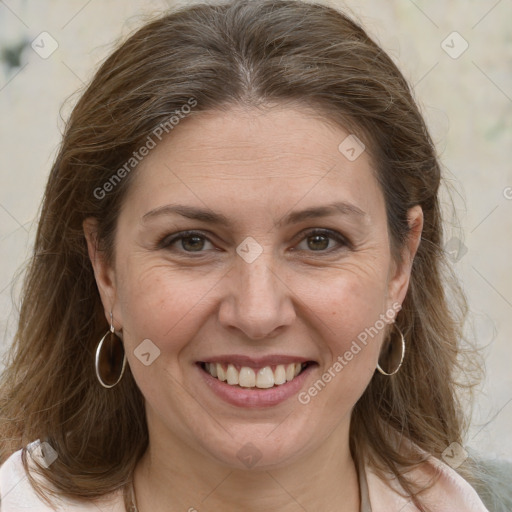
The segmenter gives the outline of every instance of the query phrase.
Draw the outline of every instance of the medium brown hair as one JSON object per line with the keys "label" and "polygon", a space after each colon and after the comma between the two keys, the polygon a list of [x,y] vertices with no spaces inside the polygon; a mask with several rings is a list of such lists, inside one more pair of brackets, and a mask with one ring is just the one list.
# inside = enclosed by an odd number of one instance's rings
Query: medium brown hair
{"label": "medium brown hair", "polygon": [[128,368],[119,385],[107,391],[98,384],[94,370],[94,352],[100,339],[108,329],[88,253],[81,222],[88,217],[97,218],[99,246],[112,262],[117,217],[136,169],[129,174],[99,200],[97,192],[146,140],[148,136],[193,97],[197,103],[191,114],[240,106],[262,107],[270,103],[300,105],[356,134],[366,144],[385,198],[392,252],[396,259],[408,235],[407,210],[420,204],[424,215],[423,234],[413,265],[410,286],[397,322],[406,339],[407,351],[402,369],[392,378],[376,373],[352,413],[350,439],[353,456],[367,454],[375,469],[393,473],[412,497],[418,492],[403,473],[419,461],[417,457],[399,452],[388,436],[391,427],[437,458],[451,442],[462,442],[464,421],[456,395],[462,323],[466,310],[464,297],[448,272],[442,245],[442,225],[438,191],[442,177],[436,151],[407,82],[388,55],[351,18],[329,7],[292,0],[266,1],[232,1],[216,5],[198,4],[160,16],[135,32],[106,59],[72,111],[44,196],[33,254],[25,279],[18,327],[10,359],[1,381],[0,455],[2,459],[36,439],[46,440],[59,455],[45,475],[63,496],[90,498],[106,494],[129,482],[135,464],[147,447],[148,437],[143,398]]}

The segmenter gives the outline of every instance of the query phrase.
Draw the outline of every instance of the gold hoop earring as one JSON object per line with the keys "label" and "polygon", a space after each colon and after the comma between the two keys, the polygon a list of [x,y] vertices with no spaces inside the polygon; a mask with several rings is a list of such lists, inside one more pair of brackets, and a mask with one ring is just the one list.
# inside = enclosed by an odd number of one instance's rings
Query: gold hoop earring
{"label": "gold hoop earring", "polygon": [[377,365],[377,369],[382,375],[389,376],[395,375],[400,369],[404,360],[405,352],[406,348],[405,341],[403,334],[399,327],[395,324],[394,325],[395,327],[398,331],[400,335],[401,341],[401,356],[400,361],[397,367],[393,372],[389,373],[385,372],[381,367],[379,363]]}
{"label": "gold hoop earring", "polygon": [[121,339],[115,335],[114,330],[112,312],[110,313],[111,321],[110,330],[103,336],[97,347],[95,357],[95,366],[96,376],[100,384],[105,388],[110,389],[117,385],[120,381],[124,373],[126,364],[126,356],[124,350],[123,344]]}

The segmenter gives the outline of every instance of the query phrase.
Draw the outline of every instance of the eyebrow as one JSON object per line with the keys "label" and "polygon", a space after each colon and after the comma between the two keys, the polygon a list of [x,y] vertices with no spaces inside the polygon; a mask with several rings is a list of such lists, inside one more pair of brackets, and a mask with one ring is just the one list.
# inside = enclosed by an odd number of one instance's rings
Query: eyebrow
{"label": "eyebrow", "polygon": [[[213,212],[212,210],[178,204],[171,204],[159,207],[148,212],[141,218],[143,222],[151,218],[167,215],[180,215],[186,218],[216,225],[228,227],[232,227],[232,223],[224,214]],[[366,216],[365,212],[353,204],[346,202],[336,202],[331,204],[308,208],[303,210],[290,212],[284,218],[276,223],[277,228],[283,225],[295,224],[305,220],[330,216],[338,214],[358,217],[362,218]]]}

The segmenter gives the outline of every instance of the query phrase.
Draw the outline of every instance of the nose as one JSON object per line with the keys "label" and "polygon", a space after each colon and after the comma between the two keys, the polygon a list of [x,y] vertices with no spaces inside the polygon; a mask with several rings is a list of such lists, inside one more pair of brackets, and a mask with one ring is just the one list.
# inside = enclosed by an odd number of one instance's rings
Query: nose
{"label": "nose", "polygon": [[224,327],[232,330],[236,329],[242,331],[246,337],[255,340],[273,337],[279,334],[287,326],[291,325],[296,315],[294,310],[292,298],[293,294],[286,280],[283,272],[279,273],[279,268],[272,260],[272,254],[267,254],[263,252],[251,264],[238,257],[233,267],[224,278],[228,280],[228,291],[219,309],[219,321]]}

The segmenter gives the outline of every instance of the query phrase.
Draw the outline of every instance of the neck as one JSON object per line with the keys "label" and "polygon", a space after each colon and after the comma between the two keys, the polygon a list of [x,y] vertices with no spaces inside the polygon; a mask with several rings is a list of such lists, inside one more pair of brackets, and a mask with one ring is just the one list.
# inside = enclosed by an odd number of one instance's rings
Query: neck
{"label": "neck", "polygon": [[139,512],[173,512],[215,510],[222,510],[226,512],[266,512],[273,509],[282,512],[297,512],[307,510],[321,510],[327,512],[358,512],[360,505],[359,489],[357,471],[349,450],[348,435],[349,421],[342,422],[325,442],[303,457],[287,465],[281,464],[273,468],[259,469],[255,467],[246,470],[230,467],[215,460],[167,432],[166,436],[151,435],[148,449],[137,465],[134,476],[134,486]]}

